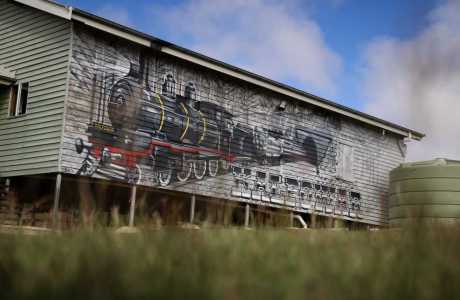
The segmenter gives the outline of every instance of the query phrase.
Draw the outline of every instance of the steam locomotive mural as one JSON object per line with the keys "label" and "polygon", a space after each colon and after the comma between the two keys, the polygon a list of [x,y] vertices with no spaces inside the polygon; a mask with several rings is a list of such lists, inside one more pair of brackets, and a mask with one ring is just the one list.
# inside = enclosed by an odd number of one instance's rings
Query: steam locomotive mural
{"label": "steam locomotive mural", "polygon": [[[184,96],[175,94],[175,80],[170,73],[165,76],[161,94],[153,93],[149,83],[148,72],[142,59],[140,65],[132,64],[128,75],[116,82],[111,88],[108,99],[100,99],[98,114],[95,121],[89,124],[88,131],[90,136],[88,144],[81,139],[75,141],[77,153],[85,151],[87,155],[78,174],[91,175],[96,172],[111,177],[127,180],[131,183],[138,183],[142,175],[139,162],[147,162],[156,173],[160,185],[165,186],[176,180],[182,182],[186,181],[193,175],[197,179],[201,179],[208,174],[216,177],[222,167],[224,171],[235,158],[235,144],[231,145],[231,135],[238,130],[233,129],[231,115],[220,107],[212,103],[195,101],[195,85],[191,82],[187,84]],[[107,109],[108,121],[105,117],[104,109]]]}
{"label": "steam locomotive mural", "polygon": [[[158,180],[161,185],[165,186],[175,181],[185,182],[192,176],[197,179],[201,179],[205,176],[216,176],[222,172],[226,172],[232,163],[239,162],[262,164],[278,164],[289,161],[306,160],[317,167],[332,141],[332,137],[298,126],[291,128],[291,136],[286,136],[275,124],[270,128],[252,128],[243,124],[234,122],[233,115],[217,104],[205,101],[196,101],[196,88],[193,82],[187,82],[184,95],[175,95],[176,81],[170,72],[163,77],[161,94],[154,93],[150,87],[147,65],[142,58],[139,64],[131,64],[129,74],[117,81],[111,88],[108,99],[100,99],[96,120],[88,124],[89,142],[85,142],[79,137],[75,142],[77,153],[86,152],[87,155],[78,173],[84,175],[91,175],[95,172],[106,174],[110,171],[112,176],[125,179],[132,183],[137,183],[142,176],[138,163],[147,160],[158,173]],[[283,118],[282,112],[274,112],[272,118]],[[318,144],[322,144],[323,149],[322,154],[318,152]],[[108,121],[105,117],[104,109],[107,109]]]}
{"label": "steam locomotive mural", "polygon": [[352,186],[339,186],[336,182],[310,181],[306,178],[287,176],[271,171],[262,171],[261,167],[279,166],[286,163],[305,162],[314,167],[318,179],[320,171],[319,167],[328,152],[334,149],[333,135],[304,126],[299,122],[289,122],[291,116],[280,106],[270,114],[270,123],[263,126],[251,126],[242,122],[222,106],[210,101],[198,100],[196,85],[191,81],[184,83],[183,93],[177,93],[177,83],[172,73],[168,72],[161,77],[161,92],[155,92],[151,85],[149,63],[144,55],[140,55],[139,61],[131,62],[128,74],[117,80],[107,88],[108,94],[92,101],[91,116],[87,131],[88,140],[79,137],[75,139],[75,151],[84,157],[77,174],[89,176],[95,175],[139,184],[143,179],[146,165],[153,185],[167,186],[226,175],[234,177],[230,196],[293,206],[303,204],[302,208],[356,216],[360,208],[361,194],[352,191]]}

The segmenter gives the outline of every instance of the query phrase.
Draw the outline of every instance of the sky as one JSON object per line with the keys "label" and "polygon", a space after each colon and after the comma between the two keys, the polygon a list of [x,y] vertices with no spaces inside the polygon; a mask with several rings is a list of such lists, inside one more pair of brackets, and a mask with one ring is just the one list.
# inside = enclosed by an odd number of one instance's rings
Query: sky
{"label": "sky", "polygon": [[380,1],[374,0],[202,0],[139,0],[135,1],[123,0],[59,0],[58,2],[80,8],[168,41],[336,102],[428,134],[422,143],[409,142],[408,160],[431,159],[435,157],[446,157],[460,160],[460,146],[456,145],[460,137],[460,122],[453,111],[460,112],[460,35],[456,30],[460,25],[460,0],[413,0],[409,1],[391,0]]}

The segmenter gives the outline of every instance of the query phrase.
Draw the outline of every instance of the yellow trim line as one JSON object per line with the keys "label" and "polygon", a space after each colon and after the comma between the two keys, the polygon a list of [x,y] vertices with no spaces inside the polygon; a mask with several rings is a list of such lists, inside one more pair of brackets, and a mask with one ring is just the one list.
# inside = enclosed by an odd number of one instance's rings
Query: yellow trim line
{"label": "yellow trim line", "polygon": [[198,112],[200,115],[203,121],[203,132],[198,142],[198,144],[202,144],[201,143],[204,139],[206,133],[206,129],[207,125],[206,119],[203,115],[201,111],[198,111]]}
{"label": "yellow trim line", "polygon": [[164,110],[165,110],[164,108],[164,104],[161,98],[157,93],[156,96],[156,97],[160,104],[161,112],[161,116],[160,125],[158,131],[159,132],[161,132],[162,129],[164,124],[165,115]]}
{"label": "yellow trim line", "polygon": [[186,127],[185,127],[184,131],[181,136],[180,139],[181,141],[184,138],[187,131],[189,127],[190,119],[189,114],[187,109],[183,103],[180,103],[182,108],[184,111],[186,115],[187,119]]}

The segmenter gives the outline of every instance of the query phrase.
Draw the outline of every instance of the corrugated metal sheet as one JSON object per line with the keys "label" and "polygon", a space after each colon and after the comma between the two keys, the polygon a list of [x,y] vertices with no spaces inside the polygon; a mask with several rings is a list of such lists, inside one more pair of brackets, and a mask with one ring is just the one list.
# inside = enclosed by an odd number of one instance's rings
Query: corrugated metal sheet
{"label": "corrugated metal sheet", "polygon": [[64,105],[65,100],[71,36],[71,23],[62,19],[23,5],[10,1],[0,0],[0,65],[16,72],[16,79],[30,82],[27,114],[16,117],[8,117],[9,100],[7,95],[0,95],[0,177],[54,172],[58,172],[59,148],[61,143]]}

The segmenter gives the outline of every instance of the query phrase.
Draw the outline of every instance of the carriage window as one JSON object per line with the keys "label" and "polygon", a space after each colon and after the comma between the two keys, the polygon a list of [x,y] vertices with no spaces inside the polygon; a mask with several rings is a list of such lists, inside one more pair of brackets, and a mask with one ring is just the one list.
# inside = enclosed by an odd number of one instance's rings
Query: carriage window
{"label": "carriage window", "polygon": [[265,179],[266,178],[266,174],[262,172],[258,171],[257,172],[256,174],[257,178],[261,179]]}
{"label": "carriage window", "polygon": [[272,175],[270,177],[270,182],[275,183],[279,183],[280,181],[280,176]]}
{"label": "carriage window", "polygon": [[9,112],[9,116],[17,116],[26,114],[27,110],[28,92],[29,88],[29,84],[28,82],[24,82],[22,83],[16,84],[10,87],[10,99]]}
{"label": "carriage window", "polygon": [[298,186],[298,181],[295,179],[290,178],[286,178],[286,184],[291,185]]}
{"label": "carriage window", "polygon": [[247,176],[251,175],[251,169],[244,169],[244,174]]}
{"label": "carriage window", "polygon": [[233,167],[233,172],[236,174],[241,174],[242,173],[242,169],[238,167]]}
{"label": "carriage window", "polygon": [[354,198],[359,200],[360,198],[361,200],[361,196],[360,193],[356,192],[351,192],[350,194],[351,198]]}
{"label": "carriage window", "polygon": [[303,182],[302,183],[302,188],[311,188],[312,186],[310,182],[305,181]]}
{"label": "carriage window", "polygon": [[216,120],[220,121],[222,119],[222,115],[220,111],[216,111]]}

